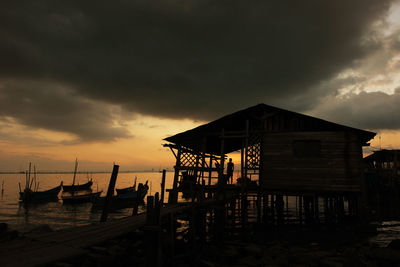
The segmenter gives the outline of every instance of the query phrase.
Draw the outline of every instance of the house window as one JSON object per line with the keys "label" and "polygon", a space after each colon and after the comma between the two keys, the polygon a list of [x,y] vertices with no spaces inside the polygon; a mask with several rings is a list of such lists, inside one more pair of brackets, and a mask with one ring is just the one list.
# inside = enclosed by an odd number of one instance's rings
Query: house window
{"label": "house window", "polygon": [[295,157],[304,158],[315,158],[320,157],[321,145],[321,144],[320,140],[294,140],[293,145],[293,153]]}

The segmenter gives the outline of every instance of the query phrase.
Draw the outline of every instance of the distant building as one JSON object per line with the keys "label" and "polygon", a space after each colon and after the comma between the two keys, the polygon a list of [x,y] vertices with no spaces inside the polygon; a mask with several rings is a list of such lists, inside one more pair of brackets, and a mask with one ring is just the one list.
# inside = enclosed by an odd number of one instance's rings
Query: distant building
{"label": "distant building", "polygon": [[364,158],[364,161],[366,165],[367,171],[370,175],[370,177],[375,177],[381,181],[379,182],[388,185],[399,184],[400,180],[400,150],[390,150],[384,149],[382,150],[376,151],[372,154]]}

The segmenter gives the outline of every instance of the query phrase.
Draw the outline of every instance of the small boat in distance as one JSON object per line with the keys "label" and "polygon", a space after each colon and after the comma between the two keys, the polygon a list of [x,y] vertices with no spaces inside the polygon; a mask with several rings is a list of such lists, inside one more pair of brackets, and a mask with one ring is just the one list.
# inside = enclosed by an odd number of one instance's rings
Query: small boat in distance
{"label": "small boat in distance", "polygon": [[63,185],[63,192],[67,192],[84,191],[90,191],[93,183],[90,179],[87,183],[79,185],[80,184],[75,185],[75,181],[76,177],[78,162],[76,158],[75,164],[73,180],[72,185]]}
{"label": "small boat in distance", "polygon": [[93,200],[97,198],[101,195],[102,191],[99,191],[99,192],[83,194],[76,194],[66,195],[62,195],[63,204],[78,204],[88,202],[92,202]]}

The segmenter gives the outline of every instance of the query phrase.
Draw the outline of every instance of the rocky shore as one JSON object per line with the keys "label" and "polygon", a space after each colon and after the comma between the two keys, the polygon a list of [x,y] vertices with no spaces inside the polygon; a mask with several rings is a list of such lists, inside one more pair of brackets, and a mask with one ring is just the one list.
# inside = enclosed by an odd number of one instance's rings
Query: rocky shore
{"label": "rocky shore", "polygon": [[203,254],[201,262],[203,266],[400,266],[400,251],[399,240],[395,240],[387,247],[379,247],[375,244],[369,241],[370,233],[363,233],[356,231],[349,231],[346,229],[330,228],[314,229],[300,228],[302,229],[268,229],[252,231],[245,237],[230,238],[220,247],[209,245]]}
{"label": "rocky shore", "polygon": [[[369,240],[376,234],[373,227],[347,226],[316,226],[312,227],[294,226],[273,227],[250,225],[246,232],[232,231],[225,238],[223,242],[218,244],[211,241],[204,244],[197,243],[195,248],[188,245],[187,240],[189,233],[184,231],[178,236],[178,241],[175,248],[176,256],[173,260],[165,257],[160,260],[164,266],[297,266],[400,266],[400,240],[394,240],[386,247],[381,247]],[[136,231],[88,249],[87,254],[73,259],[67,259],[61,262],[57,262],[51,265],[54,266],[145,266],[144,234],[140,231]],[[16,236],[15,232],[3,229],[4,242]],[[45,227],[40,227],[33,232],[37,233],[41,231],[50,231]],[[163,249],[169,246],[167,239],[163,238]]]}

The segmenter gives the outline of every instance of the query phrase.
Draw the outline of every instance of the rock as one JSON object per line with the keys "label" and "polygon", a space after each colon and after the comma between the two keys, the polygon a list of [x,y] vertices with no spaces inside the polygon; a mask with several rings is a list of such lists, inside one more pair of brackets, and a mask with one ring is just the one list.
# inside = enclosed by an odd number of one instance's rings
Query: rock
{"label": "rock", "polygon": [[280,255],[278,255],[275,260],[274,262],[279,266],[287,266],[289,265],[289,261],[287,257],[285,256],[287,255],[282,254]]}
{"label": "rock", "polygon": [[399,250],[400,250],[400,239],[396,239],[394,240],[393,240],[389,243],[388,248]]}
{"label": "rock", "polygon": [[8,226],[6,223],[0,223],[0,234],[2,234],[6,232],[7,232]]}
{"label": "rock", "polygon": [[46,233],[51,232],[53,231],[49,225],[45,224],[41,225],[35,227],[30,230],[31,231],[26,232],[27,235],[36,234]]}
{"label": "rock", "polygon": [[211,267],[218,266],[214,263],[209,261],[203,260],[200,262],[202,266],[209,267]]}
{"label": "rock", "polygon": [[376,248],[372,250],[371,251],[370,255],[373,259],[374,257],[378,262],[387,263],[395,263],[399,264],[400,262],[400,255],[398,251],[398,250],[387,248]]}
{"label": "rock", "polygon": [[240,254],[238,250],[238,248],[230,246],[226,247],[222,252],[222,253],[224,257],[232,258],[236,258],[240,256]]}
{"label": "rock", "polygon": [[260,266],[262,265],[262,261],[251,256],[246,256],[248,257],[241,258],[239,262],[238,261],[239,266]]}
{"label": "rock", "polygon": [[125,250],[125,248],[124,248],[119,245],[112,245],[107,248],[107,252],[111,255],[116,256],[122,254]]}
{"label": "rock", "polygon": [[290,263],[303,264],[309,266],[315,266],[318,260],[314,257],[313,252],[308,252],[306,253],[300,253],[292,254],[294,253],[289,253],[289,259]]}
{"label": "rock", "polygon": [[93,252],[101,254],[108,254],[107,252],[107,248],[104,247],[94,246],[90,248]]}
{"label": "rock", "polygon": [[255,244],[248,244],[245,248],[246,252],[251,255],[255,256],[257,258],[261,258],[263,254],[264,251],[263,251],[262,247],[259,246]]}
{"label": "rock", "polygon": [[1,235],[0,236],[0,241],[3,242],[12,240],[18,237],[19,236],[19,232],[15,230],[11,231],[8,231],[4,233]]}
{"label": "rock", "polygon": [[328,257],[323,259],[319,262],[319,266],[328,267],[343,267],[343,264],[341,258],[333,257]]}

